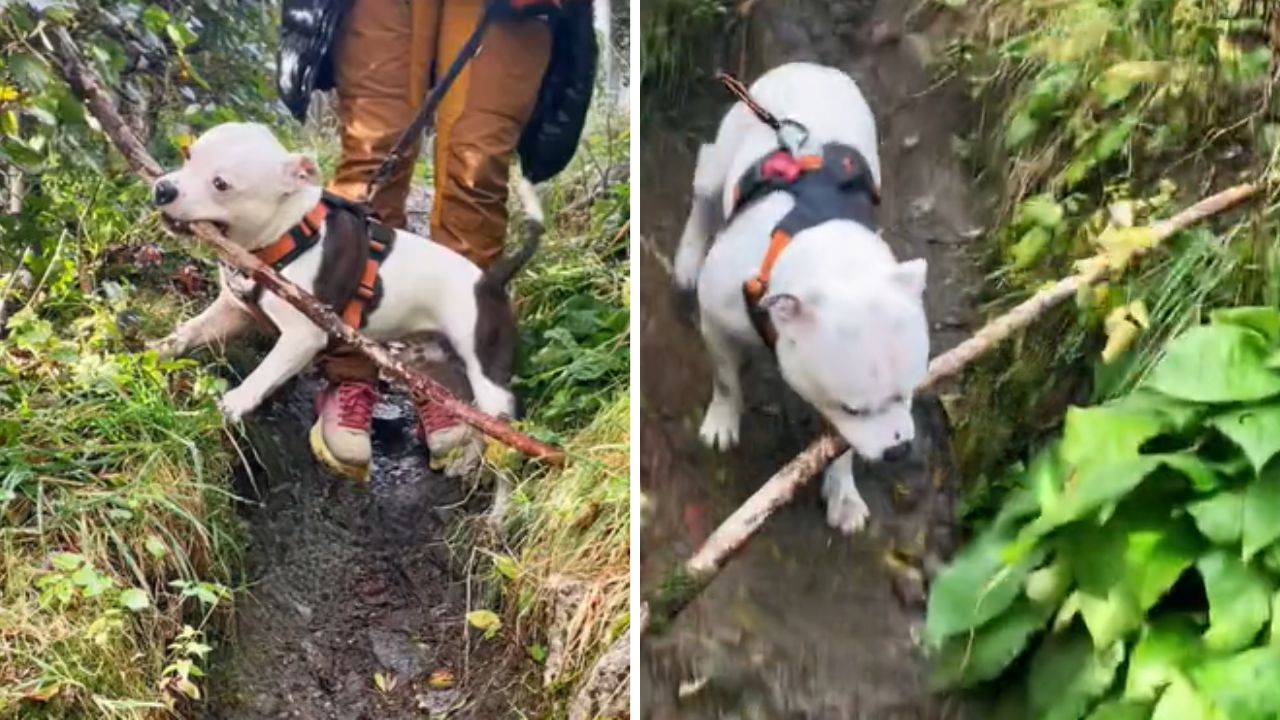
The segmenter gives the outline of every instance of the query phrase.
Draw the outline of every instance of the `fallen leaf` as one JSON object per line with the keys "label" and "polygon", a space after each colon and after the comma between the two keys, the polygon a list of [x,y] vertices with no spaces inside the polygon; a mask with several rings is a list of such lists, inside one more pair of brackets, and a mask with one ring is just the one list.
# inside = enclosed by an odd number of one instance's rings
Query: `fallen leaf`
{"label": "fallen leaf", "polygon": [[455,676],[450,670],[444,669],[439,669],[431,673],[427,682],[429,688],[436,690],[441,690],[453,687],[455,683]]}

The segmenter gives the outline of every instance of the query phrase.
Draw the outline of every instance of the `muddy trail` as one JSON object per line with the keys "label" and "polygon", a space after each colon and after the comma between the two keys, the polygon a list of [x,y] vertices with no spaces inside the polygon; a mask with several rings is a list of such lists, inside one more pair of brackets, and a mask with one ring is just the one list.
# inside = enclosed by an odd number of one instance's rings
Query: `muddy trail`
{"label": "muddy trail", "polygon": [[[640,671],[643,717],[651,720],[733,718],[897,719],[962,717],[957,701],[931,696],[916,641],[922,624],[925,578],[953,548],[951,489],[954,485],[944,412],[935,397],[917,402],[917,440],[912,457],[898,464],[859,469],[857,482],[873,513],[869,529],[850,540],[827,528],[816,482],[780,512],[667,631],[644,642]],[[712,529],[769,476],[817,435],[816,415],[786,389],[764,350],[751,356],[744,381],[747,406],[739,447],[719,456],[701,446],[696,433],[710,390],[709,368],[689,301],[676,297],[667,271],[688,209],[688,190],[697,143],[710,140],[729,101],[718,84],[705,80],[675,122],[658,117],[647,123],[642,141],[641,478],[649,506],[642,532],[642,586],[647,592],[667,568],[689,556]],[[972,181],[951,150],[953,136],[964,134],[971,112],[958,88],[935,85],[926,65],[945,43],[948,18],[923,11],[909,19],[907,2],[770,0],[754,5],[743,53],[732,54],[745,81],[786,60],[810,60],[839,66],[856,77],[878,118],[884,201],[878,216],[899,259],[926,257],[929,265],[927,300],[934,356],[956,344],[977,327],[973,296],[981,283],[971,239],[985,212]]]}
{"label": "muddy trail", "polygon": [[[481,516],[489,509],[490,493],[430,470],[412,402],[402,390],[385,382],[373,419],[373,465],[367,485],[335,476],[314,459],[307,437],[315,418],[313,399],[321,381],[311,372],[290,382],[247,419],[246,467],[236,476],[236,488],[248,541],[242,581],[248,591],[238,597],[229,637],[222,637],[210,672],[209,697],[200,720],[264,720],[280,718],[315,720],[385,720],[535,717],[536,689],[525,685],[532,668],[521,653],[466,626],[465,613],[492,605],[479,580],[468,576],[465,532],[486,532]],[[390,346],[393,352],[467,400],[471,397],[463,374],[420,337]],[[409,202],[409,226],[422,234],[429,211],[429,192],[415,186]],[[254,361],[236,359],[234,364],[248,370]]]}

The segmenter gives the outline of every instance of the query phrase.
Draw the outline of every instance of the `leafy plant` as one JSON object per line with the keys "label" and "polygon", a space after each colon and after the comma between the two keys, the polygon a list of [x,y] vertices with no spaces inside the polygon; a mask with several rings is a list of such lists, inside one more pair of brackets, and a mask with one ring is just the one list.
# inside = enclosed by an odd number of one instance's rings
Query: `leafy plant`
{"label": "leafy plant", "polygon": [[1172,339],[1146,379],[1130,392],[1099,406],[1070,409],[1061,436],[1044,447],[1021,473],[999,516],[943,571],[931,588],[925,635],[933,654],[935,683],[943,687],[977,687],[989,682],[1007,688],[1025,718],[1159,718],[1174,717],[1271,718],[1280,704],[1280,649],[1274,643],[1280,618],[1280,512],[1280,310],[1270,307],[1244,307],[1215,312],[1210,323],[1190,328]]}

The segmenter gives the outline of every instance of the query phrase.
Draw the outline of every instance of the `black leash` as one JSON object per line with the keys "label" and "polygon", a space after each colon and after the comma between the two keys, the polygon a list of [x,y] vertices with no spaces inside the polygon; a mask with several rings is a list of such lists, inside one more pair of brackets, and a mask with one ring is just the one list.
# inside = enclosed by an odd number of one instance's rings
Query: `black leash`
{"label": "black leash", "polygon": [[475,28],[444,75],[429,92],[419,109],[417,115],[406,129],[368,182],[365,193],[366,201],[370,201],[378,188],[401,161],[405,152],[424,131],[444,95],[456,80],[466,65],[479,53],[486,30],[499,13],[499,3],[490,0]]}
{"label": "black leash", "polygon": [[779,119],[755,100],[751,95],[746,85],[725,71],[717,71],[716,78],[760,120],[774,131],[781,147],[795,156],[808,138],[808,129],[798,122],[790,119]]}

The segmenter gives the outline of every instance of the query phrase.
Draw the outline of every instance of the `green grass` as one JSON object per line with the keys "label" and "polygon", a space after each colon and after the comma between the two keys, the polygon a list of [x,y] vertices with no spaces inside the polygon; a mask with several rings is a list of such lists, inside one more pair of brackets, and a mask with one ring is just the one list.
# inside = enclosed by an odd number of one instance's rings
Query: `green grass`
{"label": "green grass", "polygon": [[[966,78],[983,112],[977,135],[960,142],[987,186],[1002,195],[1000,212],[984,249],[991,273],[983,294],[992,314],[1027,296],[1043,283],[1071,273],[1074,261],[1099,251],[1095,241],[1107,227],[1155,221],[1231,183],[1274,176],[1280,165],[1280,112],[1273,100],[1277,85],[1274,31],[1260,4],[1176,3],[1159,0],[1093,0],[1032,4],[986,1],[967,5],[968,31],[950,46],[947,70]],[[1058,423],[1068,402],[1088,398],[1102,400],[1127,391],[1146,373],[1167,338],[1202,319],[1208,308],[1228,304],[1277,303],[1278,265],[1273,243],[1280,232],[1274,191],[1268,198],[1174,238],[1129,273],[1043,319],[1015,343],[994,353],[966,376],[958,393],[957,446],[973,510],[989,511],[1002,495],[998,479],[1005,464],[1023,453]],[[1108,315],[1128,309],[1145,310],[1151,321],[1127,346],[1114,341],[1115,356],[1103,360]]]}
{"label": "green grass", "polygon": [[124,305],[83,300],[72,322],[57,327],[30,308],[10,320],[11,336],[0,347],[0,587],[0,717],[153,717],[185,695],[203,663],[202,629],[223,596],[239,551],[226,484],[230,463],[223,422],[211,400],[220,384],[190,362],[158,362],[153,354],[126,350],[114,319]]}

